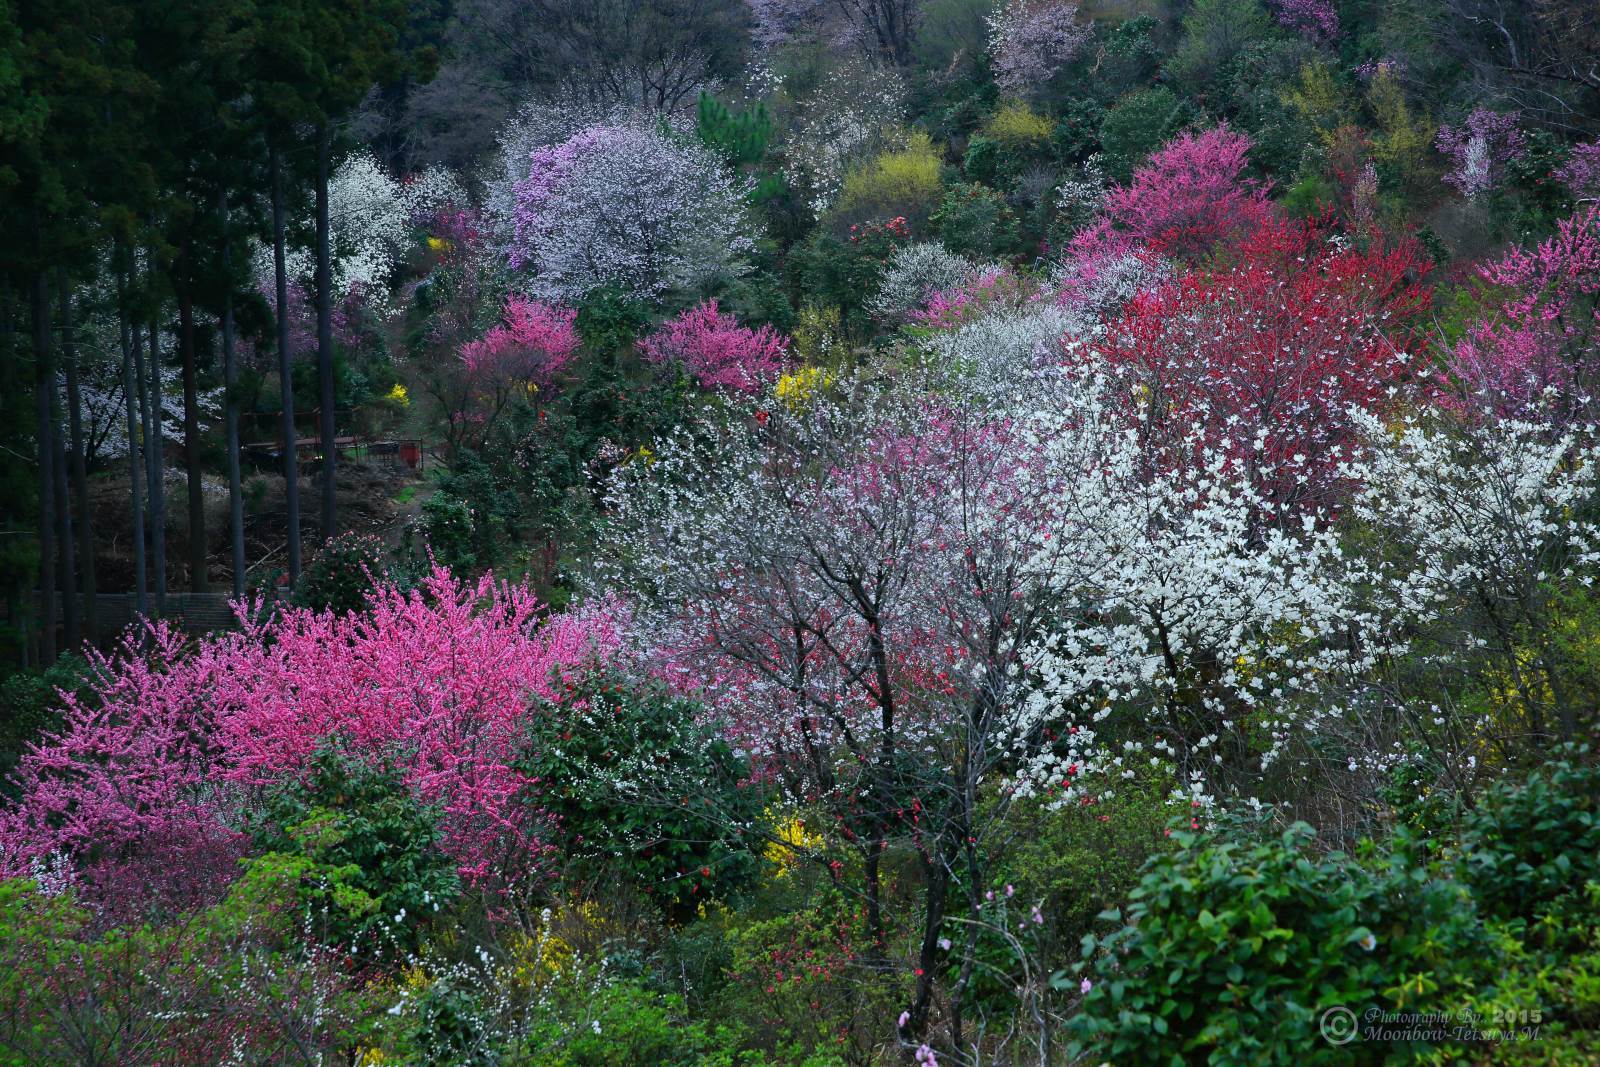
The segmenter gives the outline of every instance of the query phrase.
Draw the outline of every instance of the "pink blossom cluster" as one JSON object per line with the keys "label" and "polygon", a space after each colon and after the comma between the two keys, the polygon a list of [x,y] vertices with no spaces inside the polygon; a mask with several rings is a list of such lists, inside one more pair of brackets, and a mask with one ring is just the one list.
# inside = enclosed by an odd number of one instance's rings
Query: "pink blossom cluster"
{"label": "pink blossom cluster", "polygon": [[1522,156],[1525,150],[1525,139],[1520,129],[1517,113],[1502,113],[1479,107],[1459,126],[1444,125],[1437,134],[1436,145],[1450,162],[1450,169],[1443,180],[1471,199],[1490,191],[1498,181],[1507,163]]}
{"label": "pink blossom cluster", "polygon": [[1584,392],[1594,388],[1600,371],[1600,309],[1595,302],[1600,295],[1600,205],[1559,222],[1556,233],[1531,250],[1515,249],[1479,269],[1482,280],[1506,293],[1496,312],[1473,325],[1451,354],[1449,369],[1470,396],[1470,404],[1501,416],[1525,418],[1541,414],[1563,420],[1576,417],[1585,409]]}
{"label": "pink blossom cluster", "polygon": [[1274,0],[1272,7],[1274,16],[1279,24],[1290,30],[1318,43],[1327,43],[1337,39],[1339,32],[1339,20],[1331,0]]}
{"label": "pink blossom cluster", "polygon": [[1600,139],[1592,143],[1574,147],[1568,162],[1555,172],[1555,176],[1577,197],[1583,199],[1600,199]]}
{"label": "pink blossom cluster", "polygon": [[541,607],[527,587],[484,578],[469,584],[436,567],[419,589],[379,589],[365,613],[337,614],[290,607],[273,614],[240,604],[241,632],[204,641],[190,653],[163,623],[125,639],[120,657],[96,661],[101,677],[92,704],[71,699],[62,728],[29,748],[16,774],[21,798],[0,815],[0,875],[24,874],[58,854],[70,858],[92,895],[107,897],[115,890],[145,899],[144,884],[161,894],[192,897],[229,879],[238,850],[237,817],[261,791],[295,778],[318,747],[334,739],[357,757],[395,760],[417,798],[441,811],[442,844],[467,880],[490,889],[508,889],[538,876],[544,852],[536,794],[541,785],[515,769],[527,715],[538,699],[557,700],[570,673],[618,650],[622,625],[613,605],[541,622]]}
{"label": "pink blossom cluster", "polygon": [[551,305],[513,294],[506,301],[502,324],[495,326],[483,338],[463,346],[461,357],[468,372],[474,378],[547,384],[567,366],[580,344],[575,327],[576,312],[572,309]]}
{"label": "pink blossom cluster", "polygon": [[1253,141],[1224,125],[1199,133],[1184,132],[1151,155],[1148,161],[1136,169],[1129,184],[1111,189],[1106,197],[1097,222],[1074,238],[1068,251],[1076,257],[1123,252],[1138,248],[1175,259],[1203,256],[1221,242],[1256,230],[1273,216],[1266,185],[1242,177]]}
{"label": "pink blossom cluster", "polygon": [[998,267],[983,269],[970,280],[954,288],[931,292],[921,307],[910,312],[909,317],[915,325],[938,330],[954,329],[1002,308],[1019,307],[1039,297],[1037,288],[1011,271]]}
{"label": "pink blossom cluster", "polygon": [[643,358],[650,363],[681,365],[702,387],[753,394],[762,384],[780,375],[787,364],[789,339],[766,324],[754,330],[740,325],[733,316],[719,311],[716,299],[701,303],[668,321],[638,344]]}

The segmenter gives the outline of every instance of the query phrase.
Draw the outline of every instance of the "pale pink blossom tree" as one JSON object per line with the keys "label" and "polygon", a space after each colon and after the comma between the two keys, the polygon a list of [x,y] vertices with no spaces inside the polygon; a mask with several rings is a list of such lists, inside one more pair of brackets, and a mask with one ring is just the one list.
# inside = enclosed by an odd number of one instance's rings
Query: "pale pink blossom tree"
{"label": "pale pink blossom tree", "polygon": [[1090,36],[1090,29],[1078,19],[1078,4],[1061,0],[1004,0],[988,17],[989,47],[996,84],[1007,93],[1023,96],[1042,88],[1083,46]]}
{"label": "pale pink blossom tree", "polygon": [[1478,270],[1483,280],[1506,293],[1495,313],[1474,324],[1450,354],[1448,367],[1467,397],[1445,397],[1448,405],[1480,409],[1499,417],[1546,418],[1566,423],[1592,410],[1592,394],[1600,382],[1600,211],[1596,205],[1558,223],[1557,232],[1531,250],[1515,249]]}
{"label": "pale pink blossom tree", "polygon": [[1443,179],[1468,198],[1475,199],[1492,189],[1502,177],[1506,163],[1523,156],[1525,139],[1518,125],[1518,116],[1514,113],[1500,113],[1481,107],[1474,110],[1460,126],[1444,125],[1437,134],[1436,147],[1450,162],[1450,169]]}

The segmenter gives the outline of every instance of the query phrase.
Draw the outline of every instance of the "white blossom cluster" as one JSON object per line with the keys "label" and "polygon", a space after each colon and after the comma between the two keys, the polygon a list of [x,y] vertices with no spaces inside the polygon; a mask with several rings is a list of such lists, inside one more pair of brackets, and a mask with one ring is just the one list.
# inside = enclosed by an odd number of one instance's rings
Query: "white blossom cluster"
{"label": "white blossom cluster", "polygon": [[932,292],[953,289],[973,280],[984,270],[999,268],[982,266],[948,249],[938,241],[918,241],[896,249],[885,268],[869,307],[874,316],[886,321],[897,321],[922,304]]}
{"label": "white blossom cluster", "polygon": [[813,92],[795,103],[796,120],[783,145],[787,173],[794,179],[811,211],[820,218],[841,193],[846,175],[855,164],[883,149],[889,143],[890,133],[905,113],[905,88],[899,77],[889,70],[852,60],[843,64],[835,75]]}

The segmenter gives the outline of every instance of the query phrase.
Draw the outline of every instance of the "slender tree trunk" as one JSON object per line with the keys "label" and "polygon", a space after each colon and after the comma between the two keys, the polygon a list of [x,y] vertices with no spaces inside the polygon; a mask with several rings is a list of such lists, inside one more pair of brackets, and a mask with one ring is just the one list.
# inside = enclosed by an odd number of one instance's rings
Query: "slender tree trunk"
{"label": "slender tree trunk", "polygon": [[97,589],[94,539],[87,480],[85,446],[83,432],[81,391],[73,326],[71,293],[65,269],[58,269],[58,284],[62,333],[62,356],[65,369],[68,403],[68,423],[70,436],[72,493],[77,515],[77,552],[82,598],[83,629],[91,642],[97,641],[99,636],[96,624],[96,599]]}
{"label": "slender tree trunk", "polygon": [[55,500],[57,516],[57,544],[60,562],[59,585],[63,607],[64,651],[78,652],[83,642],[80,607],[77,595],[75,550],[65,442],[58,426],[54,435],[54,460]]}
{"label": "slender tree trunk", "polygon": [[285,215],[282,170],[279,149],[274,145],[269,150],[269,161],[272,207],[277,339],[282,399],[282,421],[285,473],[288,565],[290,582],[297,582],[301,569],[301,556],[298,475],[291,352],[289,347],[287,279],[285,257]]}
{"label": "slender tree trunk", "polygon": [[141,617],[148,614],[146,545],[144,524],[145,520],[142,480],[146,474],[141,468],[143,450],[141,446],[142,416],[140,412],[142,396],[142,368],[137,372],[133,353],[137,334],[130,326],[126,284],[125,251],[118,249],[118,286],[120,339],[123,363],[122,370],[128,443],[128,459],[130,478],[131,521],[134,562],[134,587],[136,611]]}
{"label": "slender tree trunk", "polygon": [[[147,585],[153,585],[154,571],[154,524],[155,454],[159,447],[155,426],[144,353],[144,330],[130,307],[130,331],[138,404],[141,422],[141,449],[142,469],[138,473],[143,478],[145,507],[144,517],[147,534],[147,562],[148,566]],[[130,280],[135,277],[136,266],[130,273]]]}
{"label": "slender tree trunk", "polygon": [[184,458],[187,476],[188,530],[190,565],[190,586],[192,593],[208,592],[208,548],[206,532],[198,408],[198,362],[192,293],[186,283],[178,293],[179,319],[179,343],[182,362],[182,379],[184,414]]}
{"label": "slender tree trunk", "polygon": [[32,321],[35,375],[36,452],[39,470],[38,497],[38,518],[40,617],[39,649],[41,666],[50,666],[57,657],[57,615],[55,595],[58,583],[57,553],[55,540],[56,508],[55,504],[53,395],[55,386],[50,331],[47,279],[41,268],[35,275],[30,298]]}
{"label": "slender tree trunk", "polygon": [[218,195],[222,237],[221,263],[226,285],[220,324],[224,378],[226,435],[227,439],[232,573],[232,591],[236,600],[244,595],[246,569],[245,556],[239,421],[233,330],[233,290],[230,269],[230,248],[226,191]]}
{"label": "slender tree trunk", "polygon": [[317,130],[316,242],[317,246],[316,282],[320,426],[322,460],[321,513],[321,536],[325,542],[336,535],[336,470],[335,388],[331,328],[331,260],[329,214],[329,195],[330,137],[327,125],[322,123]]}
{"label": "slender tree trunk", "polygon": [[165,535],[165,492],[164,415],[162,394],[160,339],[153,312],[149,323],[151,435],[147,455],[149,512],[151,531],[152,578],[157,612],[164,613],[166,608],[167,577]]}
{"label": "slender tree trunk", "polygon": [[[19,427],[24,425],[23,403],[28,395],[18,381],[18,363],[16,345],[16,309],[11,285],[0,279],[0,425]],[[4,596],[6,617],[18,623],[20,640],[18,644],[19,663],[25,670],[29,664],[29,633],[27,625],[30,609],[26,608],[16,583],[6,583]],[[22,534],[16,523],[18,516],[14,508],[7,508],[0,516],[0,536]]]}

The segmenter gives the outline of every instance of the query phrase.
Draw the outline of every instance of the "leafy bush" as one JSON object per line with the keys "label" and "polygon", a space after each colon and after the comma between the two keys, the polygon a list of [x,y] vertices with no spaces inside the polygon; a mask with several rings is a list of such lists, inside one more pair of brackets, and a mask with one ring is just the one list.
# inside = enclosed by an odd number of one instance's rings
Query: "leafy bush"
{"label": "leafy bush", "polygon": [[[1462,1004],[1491,945],[1465,888],[1396,859],[1365,867],[1340,854],[1319,856],[1311,851],[1311,827],[1298,823],[1277,839],[1253,843],[1175,832],[1178,850],[1153,860],[1125,911],[1105,914],[1122,927],[1104,938],[1084,937],[1089,988],[1069,1028],[1078,1046],[1121,1062],[1240,1064],[1349,1062],[1349,1052],[1319,1037],[1320,1018],[1329,1008],[1344,1007],[1361,1020],[1366,1010],[1454,1011]],[[1362,1043],[1363,1056],[1400,1055],[1422,1049],[1370,1040]],[[1058,987],[1077,988],[1078,977],[1058,976]]]}
{"label": "leafy bush", "polygon": [[14,789],[10,775],[25,747],[46,731],[59,725],[62,691],[75,693],[81,701],[91,698],[89,665],[81,656],[66,654],[42,672],[18,672],[0,680],[0,707],[6,710],[0,717],[0,797],[10,796]]}
{"label": "leafy bush", "polygon": [[538,802],[558,821],[557,845],[566,853],[570,876],[619,879],[677,915],[697,904],[738,892],[758,870],[752,833],[763,805],[759,790],[743,785],[751,770],[714,728],[701,724],[700,706],[656,684],[631,684],[599,669],[568,688],[566,698],[533,714],[528,755],[520,770],[545,785]]}
{"label": "leafy bush", "polygon": [[1494,785],[1464,819],[1459,865],[1463,878],[1487,914],[1534,923],[1562,898],[1580,894],[1585,882],[1600,881],[1600,768],[1565,759],[1535,771],[1522,781]]}
{"label": "leafy bush", "polygon": [[737,1028],[686,1018],[683,999],[650,991],[634,981],[606,984],[580,998],[572,995],[557,1000],[556,1010],[535,1028],[525,1045],[502,1060],[508,1067],[523,1064],[545,1067],[607,1067],[618,1064],[647,1064],[667,1067],[758,1067],[767,1061],[760,1053],[739,1050],[743,1036]]}
{"label": "leafy bush", "polygon": [[342,614],[363,609],[372,590],[385,582],[388,576],[385,545],[373,535],[346,533],[324,543],[303,570],[293,592],[292,602],[299,606]]}
{"label": "leafy bush", "polygon": [[1135,165],[1181,130],[1193,117],[1190,104],[1165,87],[1157,86],[1130,93],[1107,111],[1100,127],[1100,141],[1106,157],[1106,170],[1111,177],[1124,182],[1130,176]]}
{"label": "leafy bush", "polygon": [[957,254],[980,260],[1013,251],[1018,241],[1018,221],[1000,194],[982,185],[967,184],[951,187],[932,220],[934,229],[947,249]]}
{"label": "leafy bush", "polygon": [[332,742],[313,755],[303,781],[287,783],[272,791],[263,804],[253,833],[257,846],[266,852],[302,858],[313,865],[304,879],[303,900],[312,915],[324,915],[330,942],[357,946],[369,952],[393,943],[406,950],[414,949],[432,918],[460,894],[460,883],[449,859],[438,847],[440,833],[432,812],[418,804],[393,766],[373,766],[346,755]]}

